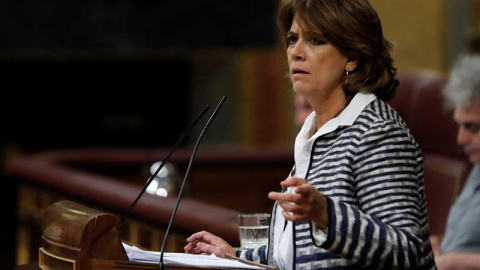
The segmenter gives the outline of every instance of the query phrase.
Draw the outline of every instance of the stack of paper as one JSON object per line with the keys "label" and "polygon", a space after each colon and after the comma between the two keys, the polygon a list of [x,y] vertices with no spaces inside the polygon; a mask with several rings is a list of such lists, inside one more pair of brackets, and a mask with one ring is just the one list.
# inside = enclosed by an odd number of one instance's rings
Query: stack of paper
{"label": "stack of paper", "polygon": [[[165,252],[163,256],[163,261],[164,265],[178,265],[211,268],[222,268],[229,269],[227,268],[246,269],[264,269],[270,270],[274,268],[265,265],[241,262],[239,259],[228,259],[217,257],[214,254],[210,255],[199,255],[183,253],[175,253]],[[140,249],[134,246],[130,246],[124,243],[123,244],[130,261],[145,263],[153,263],[158,264],[160,260],[160,252],[148,251]]]}

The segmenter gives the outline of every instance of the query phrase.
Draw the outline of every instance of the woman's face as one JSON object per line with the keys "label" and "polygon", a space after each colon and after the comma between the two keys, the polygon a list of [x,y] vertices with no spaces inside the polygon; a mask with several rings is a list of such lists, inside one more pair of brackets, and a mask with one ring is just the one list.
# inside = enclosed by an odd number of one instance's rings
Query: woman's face
{"label": "woman's face", "polygon": [[290,76],[295,91],[305,96],[321,96],[326,97],[330,95],[335,91],[343,91],[342,87],[345,82],[345,76],[347,61],[347,57],[341,54],[339,50],[331,44],[324,38],[320,36],[313,36],[307,31],[301,28],[295,15],[290,29],[287,35],[288,48],[287,49],[287,54],[289,66]]}

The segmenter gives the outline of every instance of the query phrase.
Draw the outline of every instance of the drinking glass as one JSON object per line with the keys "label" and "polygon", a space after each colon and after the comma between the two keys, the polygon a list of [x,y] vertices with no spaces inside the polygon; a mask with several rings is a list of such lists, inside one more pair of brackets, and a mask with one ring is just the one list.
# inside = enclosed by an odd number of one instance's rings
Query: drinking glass
{"label": "drinking glass", "polygon": [[240,248],[242,249],[255,248],[267,244],[269,233],[270,214],[266,213],[248,213],[238,215],[239,226]]}

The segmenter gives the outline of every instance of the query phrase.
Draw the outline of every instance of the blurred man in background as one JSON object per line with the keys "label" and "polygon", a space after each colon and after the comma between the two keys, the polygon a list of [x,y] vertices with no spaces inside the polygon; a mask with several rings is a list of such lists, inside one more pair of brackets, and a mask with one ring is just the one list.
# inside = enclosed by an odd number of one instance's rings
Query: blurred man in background
{"label": "blurred man in background", "polygon": [[464,150],[473,166],[463,188],[461,193],[451,208],[447,222],[445,236],[441,239],[432,236],[432,244],[438,269],[480,269],[480,143],[480,53],[474,52],[458,58],[450,74],[449,81],[444,90],[444,96],[447,106],[454,109],[453,117],[458,126],[457,142]]}

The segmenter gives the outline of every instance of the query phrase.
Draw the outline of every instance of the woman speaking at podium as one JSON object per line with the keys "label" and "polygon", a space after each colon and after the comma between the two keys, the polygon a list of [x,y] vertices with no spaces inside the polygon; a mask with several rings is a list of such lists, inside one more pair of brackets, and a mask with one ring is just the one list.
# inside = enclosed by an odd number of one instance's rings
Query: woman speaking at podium
{"label": "woman speaking at podium", "polygon": [[398,83],[390,52],[392,45],[383,36],[381,23],[376,12],[367,0],[282,0],[279,4],[277,22],[284,39],[289,67],[289,75],[294,91],[304,96],[314,110],[306,119],[295,141],[295,166],[288,178],[281,182],[282,192],[269,192],[269,198],[276,201],[273,208],[268,245],[253,249],[237,251],[222,239],[208,232],[197,232],[187,239],[189,243],[184,247],[187,253],[213,253],[223,258],[227,254],[273,266],[277,269],[436,269],[429,238],[421,150],[403,120],[385,101],[394,97]]}

